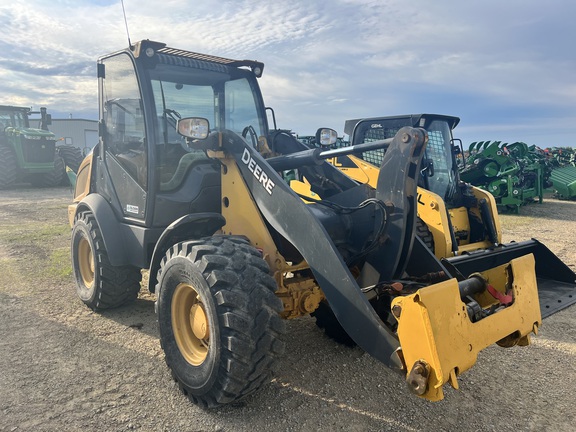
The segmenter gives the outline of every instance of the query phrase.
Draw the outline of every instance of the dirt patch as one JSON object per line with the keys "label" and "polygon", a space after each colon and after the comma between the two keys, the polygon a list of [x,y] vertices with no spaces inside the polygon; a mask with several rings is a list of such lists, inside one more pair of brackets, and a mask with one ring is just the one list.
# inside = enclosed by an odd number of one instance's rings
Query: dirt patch
{"label": "dirt patch", "polygon": [[[206,412],[189,403],[172,381],[159,344],[153,296],[143,290],[134,305],[100,314],[92,313],[77,299],[68,257],[69,233],[66,208],[72,197],[67,188],[0,191],[0,371],[0,431],[216,431],[257,431],[280,430],[294,431],[471,430],[530,430],[571,431],[576,420],[574,383],[576,379],[576,307],[569,308],[545,320],[542,329],[530,347],[505,349],[494,346],[482,352],[475,367],[460,377],[460,392],[447,388],[445,400],[432,404],[412,396],[401,378],[361,350],[339,346],[319,332],[311,318],[288,321],[287,351],[275,380],[252,397],[238,404]],[[547,201],[522,208],[520,214],[501,217],[506,241],[538,238],[572,267],[576,269],[576,250],[574,242],[576,202]]]}

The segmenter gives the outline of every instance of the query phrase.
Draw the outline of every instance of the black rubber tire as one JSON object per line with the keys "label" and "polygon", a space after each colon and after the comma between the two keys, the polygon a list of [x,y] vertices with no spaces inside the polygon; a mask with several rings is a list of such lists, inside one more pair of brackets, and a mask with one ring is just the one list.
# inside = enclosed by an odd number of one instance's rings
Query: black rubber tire
{"label": "black rubber tire", "polygon": [[432,234],[428,227],[424,221],[418,217],[416,221],[416,234],[433,253],[435,250],[434,239]]}
{"label": "black rubber tire", "polygon": [[0,189],[5,189],[13,186],[16,181],[17,177],[17,167],[16,156],[11,148],[5,145],[0,145]]}
{"label": "black rubber tire", "polygon": [[56,147],[56,151],[59,156],[63,159],[65,166],[69,167],[74,173],[77,173],[81,163],[83,159],[82,153],[80,149],[76,147],[67,145],[61,145]]}
{"label": "black rubber tire", "polygon": [[33,186],[38,187],[55,187],[61,185],[66,178],[66,174],[64,162],[62,158],[56,154],[54,160],[54,167],[52,171],[46,173],[40,174],[34,174],[29,177],[29,179]]}
{"label": "black rubber tire", "polygon": [[316,320],[316,324],[319,328],[323,329],[326,335],[335,341],[341,344],[352,347],[357,345],[354,341],[347,333],[341,325],[326,300],[319,303],[319,307],[311,314]]}
{"label": "black rubber tire", "polygon": [[71,255],[73,272],[77,287],[77,293],[80,299],[91,309],[97,311],[117,307],[132,302],[137,298],[140,288],[141,274],[138,268],[131,266],[114,266],[110,264],[107,253],[97,221],[92,213],[88,211],[78,213],[76,217],[71,238]]}
{"label": "black rubber tire", "polygon": [[[279,358],[283,354],[285,346],[283,339],[285,324],[279,313],[283,308],[281,300],[275,296],[276,283],[269,273],[269,268],[259,252],[244,239],[235,237],[217,236],[194,241],[189,241],[176,244],[166,254],[161,263],[156,290],[158,296],[157,308],[161,345],[165,353],[165,360],[181,390],[192,402],[203,408],[212,408],[244,398],[269,381]],[[195,305],[202,308],[205,325],[201,339],[197,339],[189,318]],[[204,344],[204,353],[191,358],[189,346],[198,341]],[[184,289],[191,290],[194,303],[181,308],[177,306],[187,303],[180,294]]]}

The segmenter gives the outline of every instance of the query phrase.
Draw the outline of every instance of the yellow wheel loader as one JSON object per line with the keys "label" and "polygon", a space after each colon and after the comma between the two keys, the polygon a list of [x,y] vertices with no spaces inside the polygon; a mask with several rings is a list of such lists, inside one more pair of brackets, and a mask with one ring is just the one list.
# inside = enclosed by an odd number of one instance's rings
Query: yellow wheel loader
{"label": "yellow wheel loader", "polygon": [[[434,114],[414,114],[408,115],[348,120],[345,124],[345,133],[350,136],[350,141],[346,142],[347,147],[367,143],[377,143],[395,135],[399,129],[406,126],[422,127],[428,131],[429,142],[424,155],[417,195],[418,209],[417,234],[439,259],[448,258],[443,263],[457,273],[468,274],[502,264],[514,258],[532,253],[535,258],[542,316],[546,317],[576,302],[576,274],[545,246],[536,239],[502,244],[502,232],[494,198],[490,193],[460,180],[456,157],[462,154],[462,147],[456,145],[452,132],[459,122],[457,117]],[[331,158],[330,162],[355,180],[376,187],[386,147]]]}
{"label": "yellow wheel loader", "polygon": [[[166,362],[184,394],[201,407],[214,407],[241,399],[267,383],[284,351],[285,320],[307,315],[325,305],[346,334],[369,354],[403,375],[413,393],[430,400],[442,400],[444,383],[457,387],[457,376],[474,365],[479,351],[494,343],[505,347],[528,344],[541,323],[532,255],[528,255],[457,279],[415,235],[418,179],[429,135],[422,127],[406,127],[377,147],[366,143],[364,150],[388,146],[376,189],[356,182],[325,161],[332,156],[350,154],[350,149],[328,150],[308,148],[283,131],[269,128],[266,110],[258,84],[264,65],[256,61],[227,59],[168,47],[162,43],[145,40],[98,60],[100,116],[100,142],[81,164],[68,214],[72,229],[71,254],[78,295],[86,305],[96,311],[129,303],[137,297],[143,272],[149,290],[155,294],[161,344]],[[318,200],[305,201],[288,184],[290,171],[305,177]],[[322,137],[329,144],[335,137],[329,133]]]}

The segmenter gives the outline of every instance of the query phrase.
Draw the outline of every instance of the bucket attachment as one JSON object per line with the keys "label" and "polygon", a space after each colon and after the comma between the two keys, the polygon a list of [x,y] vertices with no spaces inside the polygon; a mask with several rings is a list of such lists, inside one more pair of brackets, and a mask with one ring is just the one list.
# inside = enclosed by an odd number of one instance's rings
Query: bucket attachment
{"label": "bucket attachment", "polygon": [[543,319],[567,307],[576,302],[576,273],[572,270],[544,245],[537,240],[533,239],[527,241],[510,243],[487,249],[480,250],[442,260],[443,263],[455,277],[466,277],[476,272],[481,272],[506,263],[515,258],[530,254],[534,255],[536,274],[541,311]]}

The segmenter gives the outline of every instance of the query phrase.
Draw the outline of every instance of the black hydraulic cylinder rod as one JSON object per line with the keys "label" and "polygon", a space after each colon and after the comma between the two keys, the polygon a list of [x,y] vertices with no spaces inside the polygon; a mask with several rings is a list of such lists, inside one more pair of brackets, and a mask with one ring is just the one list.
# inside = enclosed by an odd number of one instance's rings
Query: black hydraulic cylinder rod
{"label": "black hydraulic cylinder rod", "polygon": [[472,275],[471,277],[462,281],[458,282],[460,296],[463,301],[467,301],[467,297],[471,297],[475,294],[483,292],[486,288],[486,281],[479,275]]}
{"label": "black hydraulic cylinder rod", "polygon": [[290,154],[267,159],[267,161],[274,170],[279,171],[294,169],[309,165],[318,165],[322,163],[323,159],[319,157],[322,151],[319,147],[314,149],[306,150]]}
{"label": "black hydraulic cylinder rod", "polygon": [[393,139],[386,139],[372,142],[334,149],[324,150],[320,148],[311,149],[280,156],[267,159],[268,164],[276,171],[282,171],[291,169],[295,169],[308,165],[321,164],[325,159],[367,151],[378,149],[386,147],[391,143]]}

